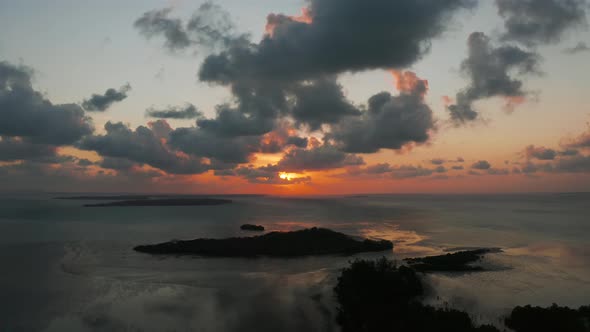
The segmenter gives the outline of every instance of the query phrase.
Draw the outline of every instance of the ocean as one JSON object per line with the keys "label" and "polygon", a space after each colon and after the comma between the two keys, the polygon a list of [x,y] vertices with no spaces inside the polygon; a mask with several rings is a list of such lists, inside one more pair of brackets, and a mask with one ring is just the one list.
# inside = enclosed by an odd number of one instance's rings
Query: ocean
{"label": "ocean", "polygon": [[[0,194],[0,331],[339,331],[334,319],[336,308],[333,291],[340,270],[353,259],[386,257],[402,262],[403,258],[438,254],[467,248],[498,247],[504,251],[487,255],[482,262],[491,271],[474,273],[440,273],[427,275],[428,295],[423,301],[439,306],[448,306],[468,311],[478,323],[494,323],[516,305],[530,304],[546,306],[553,303],[575,307],[590,304],[590,193],[483,195],[371,195],[301,198],[262,196],[234,196],[230,205],[179,207],[128,207],[84,208],[86,201],[53,199],[60,194]],[[254,235],[238,228],[245,223],[264,225],[268,231],[286,231],[318,226],[358,236],[388,239],[394,242],[394,251],[346,256],[327,256],[283,259],[273,258],[219,258],[150,256],[132,251],[134,245],[167,241],[172,239],[213,238]]]}

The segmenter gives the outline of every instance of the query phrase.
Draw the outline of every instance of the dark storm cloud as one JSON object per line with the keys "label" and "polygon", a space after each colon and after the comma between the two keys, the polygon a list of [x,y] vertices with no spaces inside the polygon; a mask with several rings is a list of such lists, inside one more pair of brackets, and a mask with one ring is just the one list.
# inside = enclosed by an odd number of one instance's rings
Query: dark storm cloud
{"label": "dark storm cloud", "polygon": [[325,144],[320,146],[309,149],[295,149],[288,151],[278,163],[279,168],[284,171],[294,172],[308,170],[308,171],[332,169],[350,166],[356,166],[364,164],[364,160],[360,157],[352,154],[348,154],[341,151],[334,146]]}
{"label": "dark storm cloud", "polygon": [[470,167],[473,169],[483,170],[487,170],[491,168],[491,164],[487,161],[485,160],[481,160],[476,162]]}
{"label": "dark storm cloud", "polygon": [[181,19],[168,17],[173,8],[168,8],[150,11],[143,14],[140,18],[135,21],[134,26],[148,39],[160,36],[164,38],[164,46],[171,51],[177,51],[196,46],[203,46],[211,49],[224,48],[231,44],[245,43],[247,37],[243,35],[236,35],[234,32],[235,27],[226,11],[211,2],[205,2],[196,10],[186,24]]}
{"label": "dark storm cloud", "polygon": [[146,111],[146,116],[155,118],[166,119],[190,119],[202,117],[203,115],[194,105],[190,104],[186,104],[185,106],[179,107],[180,106],[173,107],[171,106],[164,109],[157,109],[151,108]]}
{"label": "dark storm cloud", "polygon": [[398,96],[393,96],[385,91],[370,98],[368,105],[368,110],[358,117],[348,117],[332,127],[329,137],[335,141],[344,151],[355,153],[374,153],[382,149],[392,149],[397,150],[410,143],[426,143],[430,137],[430,133],[435,127],[432,111],[424,102],[421,95],[403,93]]}
{"label": "dark storm cloud", "polygon": [[530,145],[525,148],[524,154],[527,159],[550,160],[554,160],[558,154],[558,152],[552,149],[550,149],[543,147],[537,147],[533,145]]}
{"label": "dark storm cloud", "polygon": [[77,165],[84,167],[95,165],[95,163],[86,158],[82,158],[77,160]]}
{"label": "dark storm cloud", "polygon": [[221,163],[236,164],[249,162],[251,158],[251,154],[258,150],[259,137],[235,137],[219,136],[198,128],[193,127],[191,128],[178,128],[171,132],[169,143],[172,147],[191,155],[215,159]]}
{"label": "dark storm cloud", "polygon": [[127,93],[131,90],[131,86],[127,84],[118,90],[111,88],[107,89],[104,94],[93,94],[90,98],[83,101],[82,106],[86,111],[93,111],[102,112],[106,110],[114,103],[122,101],[128,97]]}
{"label": "dark storm cloud", "polygon": [[103,160],[98,163],[100,167],[107,169],[110,169],[120,171],[126,171],[132,169],[133,167],[138,165],[138,164],[134,162],[127,159],[122,158],[104,157]]}
{"label": "dark storm cloud", "polygon": [[200,128],[210,133],[219,136],[233,137],[246,136],[259,136],[271,132],[279,122],[278,117],[288,109],[288,103],[286,94],[283,86],[277,85],[267,85],[255,82],[245,84],[235,84],[231,86],[231,91],[234,97],[231,103],[220,104],[216,106],[216,117],[211,119],[200,119],[196,122]]}
{"label": "dark storm cloud", "polygon": [[237,109],[233,108],[228,105],[220,105],[217,110],[217,114],[216,118],[210,119],[199,119],[197,122],[198,126],[203,130],[221,136],[231,137],[246,136],[258,136],[272,131],[275,125],[275,120],[273,116],[268,117],[257,115],[251,116]]}
{"label": "dark storm cloud", "polygon": [[570,54],[574,54],[588,52],[590,51],[590,47],[585,43],[584,42],[580,42],[575,45],[575,46],[568,48],[567,47],[564,51],[564,53]]}
{"label": "dark storm cloud", "polygon": [[301,137],[295,136],[291,136],[287,138],[287,144],[289,145],[293,145],[299,148],[306,148],[308,144],[308,138]]}
{"label": "dark storm cloud", "polygon": [[312,0],[308,2],[307,17],[299,18],[273,14],[269,15],[267,27],[270,31],[259,44],[242,45],[234,45],[220,54],[208,56],[200,70],[200,80],[224,83],[253,79],[288,81],[295,81],[352,71],[358,71],[382,68],[401,68],[411,65],[421,58],[430,48],[430,43],[432,39],[441,35],[449,23],[454,12],[463,8],[472,8],[477,2],[470,0],[378,1],[342,0]]}
{"label": "dark storm cloud", "polygon": [[50,145],[40,144],[36,144],[21,140],[9,137],[0,137],[0,161],[34,160],[56,157],[56,147]]}
{"label": "dark storm cloud", "polygon": [[530,46],[540,43],[554,43],[559,42],[565,32],[574,28],[586,26],[586,12],[588,4],[586,0],[496,0],[496,4],[500,15],[504,20],[505,33],[503,34],[502,39],[510,41],[516,41],[524,44]]}
{"label": "dark storm cloud", "polygon": [[360,115],[360,111],[347,100],[340,85],[333,79],[320,79],[307,84],[301,84],[296,86],[292,91],[295,97],[295,102],[291,114],[296,121],[300,124],[307,124],[311,130],[319,130],[322,124],[333,124],[339,122],[344,116]]}
{"label": "dark storm cloud", "polygon": [[148,127],[142,126],[137,127],[136,130],[132,130],[122,123],[115,123],[107,122],[105,125],[106,134],[90,136],[83,138],[79,144],[79,148],[86,150],[90,150],[95,151],[103,157],[109,157],[125,159],[140,164],[144,164],[175,174],[197,174],[207,171],[207,165],[203,164],[200,159],[186,155],[181,155],[172,150]]}
{"label": "dark storm cloud", "polygon": [[474,102],[481,99],[493,97],[503,97],[508,98],[507,104],[511,104],[511,98],[523,98],[526,94],[521,80],[513,77],[513,72],[520,75],[539,73],[538,66],[540,59],[539,55],[533,52],[524,50],[518,47],[510,45],[494,46],[489,37],[480,32],[474,32],[468,38],[468,57],[461,63],[461,71],[469,77],[470,81],[469,86],[457,94],[455,104],[448,106],[452,120],[457,124],[472,121],[478,118],[479,114],[473,107]]}
{"label": "dark storm cloud", "polygon": [[94,129],[90,119],[85,115],[83,110],[80,106],[73,104],[53,104],[40,93],[33,89],[31,79],[32,69],[20,66],[14,66],[6,62],[0,62],[0,119],[0,136],[13,137],[17,136],[32,142],[42,144],[61,145],[72,144],[85,135],[91,134]]}
{"label": "dark storm cloud", "polygon": [[159,120],[148,122],[148,127],[151,129],[155,136],[161,139],[167,139],[169,135],[173,130],[166,120],[160,119]]}

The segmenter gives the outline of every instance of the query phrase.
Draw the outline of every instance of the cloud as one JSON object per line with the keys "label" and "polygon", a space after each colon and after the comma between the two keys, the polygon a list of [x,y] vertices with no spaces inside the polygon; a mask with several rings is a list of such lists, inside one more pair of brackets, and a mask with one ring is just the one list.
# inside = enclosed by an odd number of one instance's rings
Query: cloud
{"label": "cloud", "polygon": [[333,124],[338,123],[344,116],[351,116],[360,115],[360,111],[346,99],[341,86],[332,78],[323,78],[304,84],[299,84],[293,88],[292,92],[295,97],[294,103],[291,114],[298,124],[307,124],[311,130],[319,130],[322,124]]}
{"label": "cloud", "polygon": [[364,160],[360,157],[353,154],[348,154],[339,150],[334,146],[326,144],[309,149],[301,149],[299,148],[288,151],[278,163],[278,167],[283,171],[292,172],[322,170],[340,168],[347,166],[356,166],[364,164]]}
{"label": "cloud", "polygon": [[364,167],[351,167],[346,170],[346,173],[337,174],[336,177],[358,176],[383,178],[388,177],[396,179],[405,179],[430,176],[434,174],[439,174],[435,177],[438,179],[443,177],[443,174],[448,172],[447,168],[441,165],[433,168],[428,168],[418,165],[419,166],[409,165],[403,165],[393,166],[388,163],[380,163],[378,164],[371,165]]}
{"label": "cloud", "polygon": [[86,158],[82,158],[77,160],[77,164],[82,167],[85,167],[95,165],[95,163]]}
{"label": "cloud", "polygon": [[183,49],[191,45],[191,42],[181,20],[168,18],[168,14],[171,12],[172,8],[165,8],[167,9],[155,10],[144,13],[143,16],[135,21],[134,26],[140,30],[148,39],[160,34],[165,37],[165,47],[171,50]]}
{"label": "cloud", "polygon": [[391,172],[393,178],[402,179],[421,177],[429,176],[433,174],[433,170],[425,168],[421,166],[401,165],[403,166],[394,167]]}
{"label": "cloud", "polygon": [[420,78],[413,72],[407,71],[391,70],[392,75],[394,76],[396,85],[396,89],[401,93],[408,94],[415,94],[424,98],[428,90],[428,81]]}
{"label": "cloud", "polygon": [[260,138],[255,136],[249,137],[236,137],[220,136],[202,129],[195,127],[177,128],[170,133],[168,144],[175,149],[179,150],[187,154],[212,159],[221,163],[233,164],[248,163],[252,157],[253,153],[259,150],[259,146]]}
{"label": "cloud", "polygon": [[57,157],[57,150],[55,146],[42,144],[36,144],[25,141],[21,139],[9,137],[0,137],[0,161],[36,160],[44,160],[48,158],[52,159]]}
{"label": "cloud", "polygon": [[[412,2],[384,2],[366,3],[355,0],[310,0],[300,16],[268,15],[267,33],[259,43],[247,41],[247,36],[236,34],[228,16],[224,14],[219,27],[214,24],[215,40],[221,40],[223,45],[215,54],[207,56],[199,71],[199,80],[228,86],[233,96],[231,102],[216,105],[216,116],[212,118],[198,118],[196,128],[178,128],[170,134],[170,145],[186,153],[213,159],[218,162],[232,164],[249,162],[255,152],[276,153],[290,143],[303,147],[307,143],[304,138],[293,135],[286,140],[275,140],[273,135],[282,120],[290,118],[299,129],[323,130],[334,147],[345,152],[373,153],[383,149],[400,149],[407,145],[426,143],[435,127],[431,109],[423,101],[428,88],[427,82],[411,72],[404,72],[399,69],[414,63],[429,51],[431,40],[440,36],[457,10],[473,8],[477,2],[472,0],[456,0]],[[208,25],[199,23],[218,14],[219,8],[214,9],[215,14],[203,15],[206,11],[203,6],[187,23],[170,17],[170,9],[147,12],[134,24],[147,37],[164,36],[167,49],[178,50],[206,44],[196,36],[214,36],[199,29]],[[387,93],[378,94],[369,101],[368,111],[349,102],[336,79],[337,74],[377,68],[392,70],[400,95],[395,97]],[[220,152],[215,152],[209,145],[217,146]]]}
{"label": "cloud", "polygon": [[513,77],[512,72],[522,75],[539,73],[538,66],[540,59],[539,55],[533,52],[524,50],[518,47],[510,45],[494,46],[489,37],[480,32],[474,32],[468,38],[468,57],[461,63],[461,71],[468,75],[470,82],[468,86],[457,94],[456,103],[448,106],[452,121],[459,124],[475,120],[479,117],[479,113],[473,108],[473,103],[478,100],[493,97],[505,97],[508,108],[522,102],[527,93],[523,88],[523,82]]}
{"label": "cloud", "polygon": [[113,103],[122,101],[127,98],[127,93],[131,90],[131,86],[128,83],[118,90],[111,88],[107,89],[104,94],[93,94],[90,98],[83,101],[81,106],[87,111],[95,111],[102,112],[108,109]]}
{"label": "cloud", "polygon": [[462,170],[465,168],[461,165],[455,165],[451,167],[451,169],[456,170]]}
{"label": "cloud", "polygon": [[499,14],[504,20],[505,33],[501,36],[503,40],[510,41],[516,41],[528,46],[533,46],[540,43],[546,44],[559,42],[566,32],[575,28],[586,26],[586,14],[587,4],[586,0],[496,0],[496,4]]}
{"label": "cloud", "polygon": [[447,161],[444,159],[440,158],[436,158],[431,160],[430,159],[431,164],[436,165],[441,165],[445,163]]}
{"label": "cloud", "polygon": [[262,184],[285,185],[307,183],[311,182],[311,177],[307,176],[301,176],[289,178],[281,178],[281,168],[277,165],[268,164],[267,166],[255,167],[251,165],[247,166],[241,166],[233,170],[217,171],[214,173],[219,176],[238,176],[245,179],[251,183]]}
{"label": "cloud", "polygon": [[146,111],[146,116],[155,118],[166,119],[188,119],[199,118],[203,116],[202,112],[201,112],[193,105],[189,103],[184,106],[180,107],[179,106],[175,107],[170,106],[164,109],[157,109],[151,108]]}
{"label": "cloud", "polygon": [[446,173],[447,171],[447,170],[444,166],[440,165],[440,166],[435,167],[433,171],[437,173]]}
{"label": "cloud", "polygon": [[171,51],[177,51],[184,50],[190,47],[203,47],[214,50],[218,48],[227,48],[230,44],[241,43],[245,43],[246,35],[236,35],[234,31],[235,27],[228,13],[219,6],[209,1],[202,4],[193,14],[188,22],[184,23],[181,19],[168,17],[173,8],[167,8],[149,11],[145,13],[135,21],[134,26],[147,38],[160,37],[164,37],[164,47]]}
{"label": "cloud", "polygon": [[308,138],[297,136],[297,132],[288,121],[283,121],[278,123],[273,131],[262,136],[259,146],[259,152],[272,154],[282,152],[286,148],[292,146],[299,148],[306,148],[309,142]]}
{"label": "cloud", "polygon": [[0,118],[0,136],[9,137],[20,137],[24,140],[39,144],[62,145],[72,144],[85,135],[91,134],[94,129],[90,119],[85,115],[83,110],[80,106],[73,104],[53,104],[39,92],[33,89],[31,79],[32,70],[26,67],[12,65],[6,62],[0,62]]}
{"label": "cloud", "polygon": [[572,149],[564,149],[566,150],[558,151],[558,155],[563,156],[575,156],[579,154],[580,152],[578,150]]}
{"label": "cloud", "polygon": [[564,51],[564,53],[569,54],[573,54],[582,53],[590,51],[590,48],[586,43],[582,42],[578,42],[575,46],[568,48],[567,47]]}
{"label": "cloud", "polygon": [[557,172],[574,173],[583,173],[590,172],[590,156],[584,155],[575,156],[570,158],[562,158],[556,161],[553,165],[553,171]]}
{"label": "cloud", "polygon": [[334,125],[328,136],[332,139],[346,152],[361,153],[374,153],[382,149],[401,149],[404,145],[426,143],[430,138],[430,133],[435,129],[435,124],[432,111],[428,105],[424,103],[421,86],[410,92],[403,91],[399,96],[393,96],[386,92],[379,93],[369,99],[367,111],[363,112],[361,116],[344,118],[340,123]]}
{"label": "cloud", "polygon": [[221,53],[209,56],[205,61],[200,71],[201,80],[226,84],[231,82],[249,80],[299,81],[306,79],[328,76],[344,72],[378,69],[404,68],[414,63],[429,51],[431,40],[441,35],[457,10],[474,7],[476,2],[469,0],[383,1],[333,0],[310,0],[306,10],[308,17],[303,19],[281,15],[269,15],[269,24],[273,27],[272,34],[267,34],[259,44],[234,45]]}
{"label": "cloud", "polygon": [[157,136],[152,129],[144,126],[140,126],[133,130],[121,123],[106,122],[105,126],[106,134],[89,136],[83,138],[77,146],[82,149],[95,151],[102,156],[116,158],[125,159],[138,164],[146,164],[152,167],[157,168],[172,174],[197,174],[202,173],[208,170],[208,165],[198,157],[191,156],[187,154],[182,154],[170,148],[166,141]]}
{"label": "cloud", "polygon": [[203,130],[221,136],[229,137],[248,136],[259,136],[267,133],[273,130],[275,123],[274,115],[268,117],[261,115],[248,115],[248,110],[232,108],[230,105],[219,105],[217,109],[217,116],[213,119],[198,119],[196,124]]}
{"label": "cloud", "polygon": [[554,160],[558,154],[558,152],[552,149],[550,149],[543,147],[535,147],[534,145],[530,145],[525,148],[524,154],[527,159],[550,160]]}
{"label": "cloud", "polygon": [[488,174],[491,175],[506,175],[510,174],[510,170],[509,169],[505,169],[489,168],[487,171]]}
{"label": "cloud", "polygon": [[590,126],[587,131],[581,134],[575,138],[567,141],[565,145],[567,147],[576,149],[577,148],[583,149],[590,148]]}
{"label": "cloud", "polygon": [[476,162],[471,166],[472,169],[483,170],[487,170],[491,168],[491,164],[487,161],[485,160],[481,160]]}
{"label": "cloud", "polygon": [[388,173],[392,172],[393,168],[387,163],[380,163],[378,164],[367,166],[364,171],[368,174],[381,174]]}

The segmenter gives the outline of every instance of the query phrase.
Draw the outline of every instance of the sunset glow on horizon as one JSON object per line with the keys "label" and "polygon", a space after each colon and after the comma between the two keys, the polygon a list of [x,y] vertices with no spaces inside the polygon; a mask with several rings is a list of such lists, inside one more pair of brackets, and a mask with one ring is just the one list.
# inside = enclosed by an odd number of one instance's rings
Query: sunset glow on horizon
{"label": "sunset glow on horizon", "polygon": [[[587,191],[590,187],[590,116],[586,82],[590,69],[586,62],[588,33],[585,8],[578,8],[566,18],[551,18],[562,23],[527,33],[513,27],[517,10],[502,1],[486,2],[455,0],[445,4],[385,2],[373,5],[353,1],[340,4],[331,0],[313,0],[290,3],[262,2],[248,6],[231,0],[212,2],[151,2],[126,4],[108,27],[102,24],[109,2],[87,6],[60,1],[31,12],[28,4],[0,7],[2,19],[9,28],[0,33],[0,110],[5,120],[0,126],[0,178],[3,190],[117,192],[223,193],[260,193],[276,195],[320,195],[370,193],[465,193]],[[85,29],[71,27],[77,23],[59,18],[51,30],[42,29],[44,19],[36,13],[45,10],[55,19],[74,12],[87,13]],[[43,42],[76,30],[68,44]],[[34,25],[25,26],[9,13],[28,13]],[[533,15],[522,25],[550,22]]]}

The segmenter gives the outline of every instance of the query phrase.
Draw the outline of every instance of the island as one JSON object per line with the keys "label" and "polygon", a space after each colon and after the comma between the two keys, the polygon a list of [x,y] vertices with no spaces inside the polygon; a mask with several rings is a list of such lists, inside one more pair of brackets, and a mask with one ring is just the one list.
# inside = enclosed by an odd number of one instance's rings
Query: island
{"label": "island", "polygon": [[289,232],[273,232],[263,235],[251,237],[238,237],[223,239],[199,239],[183,241],[173,241],[151,245],[140,245],[133,249],[139,252],[153,254],[193,255],[225,257],[255,257],[259,256],[278,257],[291,257],[317,255],[329,255],[340,254],[349,255],[362,252],[377,252],[393,249],[393,242],[384,240],[358,239],[326,228],[313,228]]}
{"label": "island", "polygon": [[468,250],[436,256],[432,256],[417,258],[408,258],[403,260],[415,270],[421,272],[466,272],[481,271],[484,269],[480,266],[475,266],[470,264],[480,260],[485,254],[497,252],[501,252],[501,249],[497,248],[479,248],[481,249]]}
{"label": "island", "polygon": [[265,230],[264,226],[260,225],[246,224],[242,224],[240,228],[241,230],[252,231],[263,231]]}
{"label": "island", "polygon": [[64,200],[94,200],[103,201],[108,200],[106,201],[128,200],[140,200],[149,199],[153,196],[141,195],[116,195],[112,196],[98,195],[87,195],[85,196],[64,196],[56,197],[53,199]]}
{"label": "island", "polygon": [[146,199],[126,200],[93,204],[85,204],[84,207],[143,207],[166,206],[203,206],[220,205],[232,203],[233,200],[213,198],[167,198],[165,199]]}

